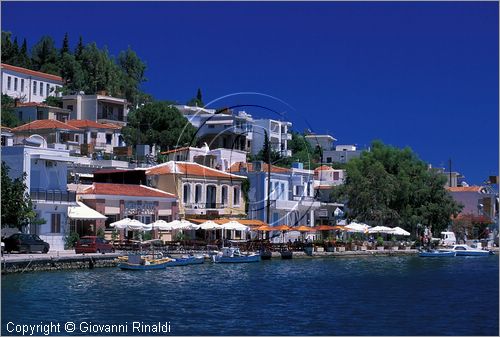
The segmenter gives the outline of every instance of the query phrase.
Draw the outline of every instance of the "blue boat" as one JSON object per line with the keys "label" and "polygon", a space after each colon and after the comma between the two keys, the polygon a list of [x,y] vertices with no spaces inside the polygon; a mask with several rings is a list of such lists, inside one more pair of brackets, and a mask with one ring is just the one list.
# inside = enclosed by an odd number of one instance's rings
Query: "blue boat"
{"label": "blue boat", "polygon": [[240,252],[239,248],[227,247],[223,247],[217,255],[213,255],[212,258],[214,263],[242,263],[259,262],[261,259],[260,254],[256,253],[252,253],[245,255]]}
{"label": "blue boat", "polygon": [[176,258],[172,259],[169,261],[165,263],[165,267],[181,266],[197,264],[203,264],[204,262],[204,257],[202,256],[186,256],[188,257]]}
{"label": "blue boat", "polygon": [[419,256],[422,257],[453,257],[457,254],[455,252],[447,251],[431,250],[429,251],[423,251],[419,252]]}

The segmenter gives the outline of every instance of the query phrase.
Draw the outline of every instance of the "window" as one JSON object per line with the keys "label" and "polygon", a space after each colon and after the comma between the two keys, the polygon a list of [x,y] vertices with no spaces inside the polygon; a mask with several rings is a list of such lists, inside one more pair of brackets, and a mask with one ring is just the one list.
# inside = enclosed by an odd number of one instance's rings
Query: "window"
{"label": "window", "polygon": [[73,105],[67,105],[67,107],[66,108],[71,111],[73,111]]}
{"label": "window", "polygon": [[325,158],[327,159],[327,163],[331,163],[332,162],[332,158],[330,157]]}
{"label": "window", "polygon": [[37,81],[33,81],[33,95],[36,95]]}
{"label": "window", "polygon": [[202,185],[199,184],[195,186],[195,203],[197,203],[201,202],[202,194]]}
{"label": "window", "polygon": [[48,98],[50,91],[50,87],[48,83],[46,85],[46,95]]}
{"label": "window", "polygon": [[186,184],[185,184],[183,188],[183,201],[185,204],[189,202],[190,198],[190,185]]}
{"label": "window", "polygon": [[112,136],[114,135],[110,134],[106,134],[106,144],[110,145],[112,142]]}
{"label": "window", "polygon": [[14,78],[14,91],[17,91],[18,89],[18,78]]}
{"label": "window", "polygon": [[335,171],[333,173],[333,180],[339,180],[339,172]]}
{"label": "window", "polygon": [[221,199],[223,206],[227,206],[228,200],[228,187],[226,186],[222,186],[221,191]]}
{"label": "window", "polygon": [[21,85],[21,89],[20,87],[22,93],[23,91],[24,93],[24,79],[21,79],[21,83],[20,81]]}
{"label": "window", "polygon": [[280,192],[280,199],[282,200],[286,200],[287,198],[286,199],[285,187],[284,183],[281,183],[280,186],[281,187]]}
{"label": "window", "polygon": [[53,213],[51,217],[51,233],[60,233],[61,231],[61,214],[59,213]]}
{"label": "window", "polygon": [[234,187],[233,200],[233,205],[240,205],[240,188],[238,187]]}
{"label": "window", "polygon": [[37,120],[45,119],[44,118],[44,114],[42,110],[38,110],[37,113]]}
{"label": "window", "polygon": [[9,75],[7,78],[7,89],[10,90],[11,90],[11,78]]}
{"label": "window", "polygon": [[43,96],[43,82],[40,82],[39,91],[39,95],[42,96]]}

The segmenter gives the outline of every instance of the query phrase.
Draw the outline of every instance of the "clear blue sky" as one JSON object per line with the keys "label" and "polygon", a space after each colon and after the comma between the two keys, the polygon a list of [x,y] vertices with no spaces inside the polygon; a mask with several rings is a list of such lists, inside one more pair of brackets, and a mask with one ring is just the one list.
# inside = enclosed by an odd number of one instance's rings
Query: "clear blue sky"
{"label": "clear blue sky", "polygon": [[[296,130],[302,131],[307,127],[318,133],[328,132],[338,139],[338,144],[357,144],[362,148],[376,138],[398,147],[410,146],[424,160],[436,166],[447,165],[448,159],[452,159],[453,169],[462,172],[469,183],[480,183],[489,175],[498,174],[499,77],[498,2],[386,3],[180,3],[158,2],[142,3],[54,2],[50,3],[2,2],[2,29],[10,31],[20,39],[27,38],[30,48],[43,34],[52,36],[60,48],[64,33],[68,31],[73,48],[81,34],[85,42],[95,41],[99,47],[106,45],[113,56],[130,45],[147,64],[147,80],[142,89],[159,99],[167,99],[183,103],[194,96],[198,87],[202,89],[205,103],[234,92],[258,92],[277,97],[288,104],[258,95],[240,95],[220,100],[213,107],[235,104],[262,104],[281,112],[293,123]],[[248,108],[247,112],[263,117],[267,112]]]}

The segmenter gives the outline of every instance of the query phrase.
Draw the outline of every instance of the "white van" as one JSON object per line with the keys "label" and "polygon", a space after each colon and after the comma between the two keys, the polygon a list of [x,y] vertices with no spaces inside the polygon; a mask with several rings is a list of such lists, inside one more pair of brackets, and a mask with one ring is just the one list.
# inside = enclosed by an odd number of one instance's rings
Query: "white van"
{"label": "white van", "polygon": [[441,239],[440,244],[446,246],[448,246],[453,245],[457,243],[456,237],[454,233],[455,232],[441,232]]}

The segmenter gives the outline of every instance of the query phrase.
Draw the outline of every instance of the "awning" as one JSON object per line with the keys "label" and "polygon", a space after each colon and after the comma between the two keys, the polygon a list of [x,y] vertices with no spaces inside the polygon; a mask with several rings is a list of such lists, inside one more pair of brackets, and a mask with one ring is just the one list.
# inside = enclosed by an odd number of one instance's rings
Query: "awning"
{"label": "awning", "polygon": [[103,220],[107,219],[107,217],[87,206],[81,202],[77,202],[78,206],[72,206],[68,207],[68,216],[70,219],[77,220]]}

